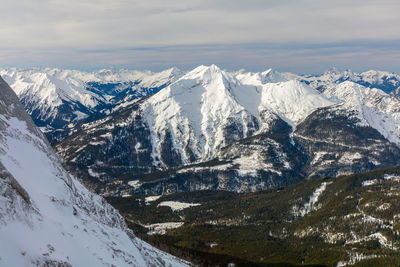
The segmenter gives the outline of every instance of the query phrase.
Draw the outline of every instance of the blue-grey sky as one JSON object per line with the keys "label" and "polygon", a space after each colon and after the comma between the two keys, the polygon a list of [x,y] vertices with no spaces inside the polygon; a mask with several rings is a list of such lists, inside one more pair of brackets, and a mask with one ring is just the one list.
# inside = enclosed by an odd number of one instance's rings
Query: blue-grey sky
{"label": "blue-grey sky", "polygon": [[356,71],[376,69],[400,72],[400,1],[396,0],[242,0],[35,0],[2,0],[0,11],[0,67],[21,67],[46,66],[87,70],[112,67],[119,68],[160,70],[173,66],[183,69],[190,69],[201,64],[216,64],[223,68],[233,70],[242,68],[253,71],[258,71],[271,67],[281,71],[289,71],[299,73],[319,73],[335,65],[340,69],[350,68]]}

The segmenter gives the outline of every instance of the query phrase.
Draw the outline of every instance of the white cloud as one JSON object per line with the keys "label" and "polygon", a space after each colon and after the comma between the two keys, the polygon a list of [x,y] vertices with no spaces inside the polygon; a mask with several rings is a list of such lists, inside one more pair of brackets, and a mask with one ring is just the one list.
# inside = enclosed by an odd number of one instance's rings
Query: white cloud
{"label": "white cloud", "polygon": [[[101,61],[92,53],[83,52],[91,49],[108,50],[108,54],[100,53],[107,58],[102,64],[117,62],[133,63],[138,57],[145,62],[143,57],[145,53],[126,49],[131,48],[186,45],[195,46],[206,44],[242,44],[251,43],[282,44],[310,44],[364,41],[385,41],[397,39],[400,35],[400,15],[400,2],[385,0],[380,1],[360,0],[347,1],[341,0],[331,1],[319,0],[283,0],[279,1],[263,0],[232,1],[224,0],[174,0],[170,1],[160,0],[113,0],[3,0],[0,12],[0,33],[3,37],[0,43],[0,54],[12,50],[16,54],[4,58],[9,58],[3,64],[19,64],[23,60],[35,62],[41,59],[45,62],[68,59],[69,64],[88,67],[88,60]],[[172,61],[183,60],[181,56],[188,56],[189,52],[181,53],[177,50],[166,55],[165,52],[158,55]],[[242,49],[243,54],[236,57],[258,53]],[[197,59],[202,55],[207,58],[206,51],[198,51]],[[18,54],[30,54],[31,58],[18,58]],[[220,51],[219,56],[230,55],[230,51]],[[46,55],[46,50],[55,52]],[[181,58],[171,58],[172,54]],[[66,65],[64,60],[60,65]]]}

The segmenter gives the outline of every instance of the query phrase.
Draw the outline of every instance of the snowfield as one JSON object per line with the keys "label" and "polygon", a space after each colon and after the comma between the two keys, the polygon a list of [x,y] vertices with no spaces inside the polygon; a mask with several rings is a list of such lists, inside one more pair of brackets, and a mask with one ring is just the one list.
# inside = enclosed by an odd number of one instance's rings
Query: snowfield
{"label": "snowfield", "polygon": [[200,206],[202,204],[198,203],[187,203],[175,201],[164,201],[160,203],[159,202],[158,206],[165,206],[170,207],[172,211],[180,211],[184,209],[196,206]]}
{"label": "snowfield", "polygon": [[149,235],[153,235],[157,234],[160,235],[164,235],[166,232],[166,230],[179,228],[180,227],[185,223],[182,222],[167,222],[163,223],[158,223],[147,225],[144,226],[150,230],[147,234]]}

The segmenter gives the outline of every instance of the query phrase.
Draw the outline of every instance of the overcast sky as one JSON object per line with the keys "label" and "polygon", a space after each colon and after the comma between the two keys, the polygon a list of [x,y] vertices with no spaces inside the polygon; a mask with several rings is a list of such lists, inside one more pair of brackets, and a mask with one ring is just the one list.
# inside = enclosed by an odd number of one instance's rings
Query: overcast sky
{"label": "overcast sky", "polygon": [[1,0],[0,9],[0,67],[21,67],[44,66],[90,70],[109,67],[120,68],[161,70],[173,66],[186,70],[201,64],[215,64],[230,70],[245,68],[252,71],[259,71],[271,67],[281,71],[288,71],[300,73],[314,73],[321,72],[333,66],[343,69],[350,68],[356,71],[377,69],[400,72],[400,1],[396,0],[254,0],[239,1],[235,0],[31,0]]}

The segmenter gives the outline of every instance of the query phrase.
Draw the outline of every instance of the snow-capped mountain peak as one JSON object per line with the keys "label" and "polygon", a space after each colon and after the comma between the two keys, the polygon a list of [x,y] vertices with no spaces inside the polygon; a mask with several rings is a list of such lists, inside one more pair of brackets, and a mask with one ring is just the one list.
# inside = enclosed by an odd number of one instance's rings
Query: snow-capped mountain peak
{"label": "snow-capped mountain peak", "polygon": [[333,87],[345,81],[351,81],[367,87],[378,88],[382,90],[387,93],[393,92],[400,87],[400,76],[394,73],[383,71],[372,70],[360,73],[353,72],[353,71],[348,69],[344,71],[340,71],[336,68],[332,68],[321,75],[303,75],[305,76],[290,74],[292,73],[285,73],[285,77],[292,79],[297,79],[303,81],[307,83],[312,87],[317,89],[323,91],[327,88]]}
{"label": "snow-capped mountain peak", "polygon": [[223,76],[227,77],[229,74],[220,69],[218,66],[214,65],[207,66],[203,65],[200,65],[191,71],[187,72],[181,79],[194,79],[201,80],[206,83],[216,79],[217,78],[222,78],[222,75]]}
{"label": "snow-capped mountain peak", "polygon": [[281,73],[274,70],[270,68],[270,69],[267,70],[261,73],[262,83],[264,84],[269,83],[284,82],[288,80],[281,74]]}
{"label": "snow-capped mountain peak", "polygon": [[323,73],[326,75],[336,75],[340,74],[340,72],[338,68],[336,67],[332,67]]}
{"label": "snow-capped mountain peak", "polygon": [[[214,155],[217,148],[227,144],[224,129],[233,123],[240,123],[255,120],[254,116],[237,100],[242,97],[234,93],[243,87],[234,77],[215,66],[200,66],[189,72],[174,83],[150,98],[142,107],[148,124],[152,130],[153,150],[154,159],[159,158],[162,143],[168,136],[174,144],[179,156],[183,162],[190,162],[190,154],[199,160]],[[246,124],[240,134],[246,136],[250,130]]]}
{"label": "snow-capped mountain peak", "polygon": [[323,95],[314,89],[303,83],[297,80],[292,80],[285,82],[264,84],[262,91],[260,110],[267,109],[272,111],[277,114],[283,119],[291,125],[294,126],[300,122],[313,111],[318,108],[332,105],[336,103],[329,100]]}
{"label": "snow-capped mountain peak", "polygon": [[270,70],[260,73],[251,73],[241,74],[235,77],[214,65],[209,66],[200,66],[187,73],[178,80],[146,101],[142,108],[152,137],[153,157],[155,164],[164,165],[159,161],[164,140],[173,143],[178,160],[184,163],[213,158],[221,147],[225,146],[233,141],[253,135],[259,130],[266,131],[277,116],[294,126],[317,108],[334,104],[316,90],[298,81],[286,81],[278,83],[271,83],[267,81],[286,80],[280,74]]}

